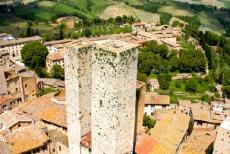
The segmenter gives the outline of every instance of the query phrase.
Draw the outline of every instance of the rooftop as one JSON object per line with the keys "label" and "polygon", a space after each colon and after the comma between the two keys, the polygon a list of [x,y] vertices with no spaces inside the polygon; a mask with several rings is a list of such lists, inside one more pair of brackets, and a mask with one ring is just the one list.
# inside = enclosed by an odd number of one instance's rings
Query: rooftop
{"label": "rooftop", "polygon": [[87,148],[91,150],[92,148],[92,143],[91,136],[91,132],[88,132],[87,134],[82,137],[80,143]]}
{"label": "rooftop", "polygon": [[182,106],[190,108],[192,103],[190,100],[178,100],[179,107],[180,106]]}
{"label": "rooftop", "polygon": [[139,89],[143,87],[144,86],[146,86],[146,83],[141,81],[138,81],[137,79],[136,84],[136,88]]}
{"label": "rooftop", "polygon": [[7,143],[11,144],[12,146],[12,150],[14,154],[20,153],[27,152],[33,149],[40,147],[44,145],[48,142],[49,138],[48,137],[43,130],[39,128],[35,125],[30,125],[30,126],[19,129],[21,130],[16,131],[8,136],[6,138]]}
{"label": "rooftop", "polygon": [[214,123],[220,124],[221,122],[221,120],[216,120],[211,118],[210,109],[210,108],[209,104],[205,103],[192,103],[191,106],[192,111],[194,120],[207,122],[208,123],[212,123],[216,124]]}
{"label": "rooftop", "polygon": [[135,152],[138,154],[153,154],[154,149],[156,144],[157,144],[156,140],[154,140],[154,138],[147,134],[141,134],[143,135],[139,135],[137,138],[137,140]]}
{"label": "rooftop", "polygon": [[145,100],[145,104],[150,105],[148,104],[153,105],[170,105],[170,96],[166,95],[159,95],[154,92],[146,92]]}
{"label": "rooftop", "polygon": [[0,153],[3,154],[12,154],[12,146],[9,144],[2,142],[0,142]]}
{"label": "rooftop", "polygon": [[58,40],[46,42],[43,44],[46,46],[48,46],[60,44],[65,44],[70,42],[74,40],[68,39],[64,39],[62,40]]}
{"label": "rooftop", "polygon": [[111,51],[116,53],[120,53],[120,52],[124,51],[137,47],[138,45],[133,44],[126,42],[118,40],[114,40],[106,39],[108,40],[95,41],[95,42],[99,48],[103,48],[103,49]]}
{"label": "rooftop", "polygon": [[17,44],[24,43],[32,41],[39,41],[43,39],[39,36],[33,36],[33,37],[19,38],[15,40],[6,41],[2,42],[0,42],[0,46],[4,46],[13,45]]}
{"label": "rooftop", "polygon": [[65,87],[65,82],[61,80],[50,78],[41,78],[37,79],[37,82],[43,82],[44,84],[49,86],[58,88],[59,87]]}
{"label": "rooftop", "polygon": [[52,143],[53,142],[59,142],[66,146],[68,146],[68,136],[67,135],[62,133],[63,132],[61,132],[57,130],[53,129],[49,131],[48,132],[48,136]]}
{"label": "rooftop", "polygon": [[0,96],[0,104],[2,104],[15,98],[14,96],[8,95],[2,95],[4,96]]}
{"label": "rooftop", "polygon": [[150,133],[153,138],[160,144],[155,146],[157,150],[160,147],[158,146],[165,147],[162,149],[166,149],[171,153],[175,153],[178,149],[189,127],[190,119],[190,117],[189,116],[184,114],[179,111],[175,110],[170,110],[165,118],[160,120],[161,121],[157,121],[153,129],[150,130]]}
{"label": "rooftop", "polygon": [[20,108],[25,112],[33,115],[38,118],[43,120],[44,121],[66,128],[67,128],[66,114],[65,105],[59,104],[54,103],[52,100],[55,94],[54,93],[50,93],[41,97],[35,98],[21,105]]}
{"label": "rooftop", "polygon": [[136,22],[131,25],[137,27],[141,26],[145,26],[147,24],[144,22]]}
{"label": "rooftop", "polygon": [[187,139],[183,145],[182,145],[180,149],[179,154],[206,154],[206,152],[211,144],[214,142],[216,136],[216,132],[212,130],[203,130],[193,129],[192,133]]}
{"label": "rooftop", "polygon": [[61,51],[53,53],[49,53],[47,56],[47,60],[48,59],[52,61],[64,60],[64,50],[61,50]]}
{"label": "rooftop", "polygon": [[21,121],[27,121],[31,122],[36,119],[33,116],[23,113],[23,111],[17,108],[13,109],[9,111],[5,111],[4,113],[0,114],[0,122],[1,126],[0,130],[7,130],[11,127],[17,123]]}

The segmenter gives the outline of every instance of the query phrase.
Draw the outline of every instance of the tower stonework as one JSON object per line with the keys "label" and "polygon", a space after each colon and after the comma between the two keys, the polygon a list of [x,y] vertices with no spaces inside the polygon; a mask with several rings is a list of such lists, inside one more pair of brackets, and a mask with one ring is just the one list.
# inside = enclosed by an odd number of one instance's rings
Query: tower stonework
{"label": "tower stonework", "polygon": [[123,154],[133,152],[134,138],[136,98],[136,79],[137,71],[138,51],[135,45],[116,40],[102,40],[99,41],[69,45],[66,49],[65,61],[66,79],[66,89],[68,120],[69,150],[70,154],[78,154],[80,150],[80,137],[90,129],[92,132],[92,154]]}
{"label": "tower stonework", "polygon": [[94,49],[93,60],[94,62],[92,72],[93,79],[92,86],[92,150],[92,154],[122,154],[130,152],[133,150],[134,131],[135,119],[136,84],[137,64],[138,53],[137,49],[133,46],[127,43],[120,41],[114,40],[98,41],[97,46],[95,50]]}
{"label": "tower stonework", "polygon": [[69,148],[69,154],[80,154],[80,138],[91,130],[91,115],[90,117],[91,111],[91,88],[92,82],[91,84],[92,78],[91,71],[92,66],[91,49],[92,46],[88,43],[79,41],[80,42],[74,42],[74,44],[68,45],[65,50],[66,50],[65,57],[65,78],[66,90],[67,112],[67,117]]}

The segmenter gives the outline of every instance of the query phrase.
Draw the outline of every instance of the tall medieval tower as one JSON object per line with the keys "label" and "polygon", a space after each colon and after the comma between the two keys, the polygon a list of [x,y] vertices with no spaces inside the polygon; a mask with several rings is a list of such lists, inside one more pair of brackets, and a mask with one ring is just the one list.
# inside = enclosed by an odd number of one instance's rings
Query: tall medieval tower
{"label": "tall medieval tower", "polygon": [[69,150],[70,154],[76,154],[80,153],[80,137],[82,136],[91,130],[92,134],[92,154],[121,154],[128,153],[133,151],[134,134],[136,98],[136,81],[137,67],[138,51],[135,45],[117,40],[99,40],[101,41],[89,42],[76,42],[66,47],[65,63],[66,79],[66,86],[67,114],[69,142]]}

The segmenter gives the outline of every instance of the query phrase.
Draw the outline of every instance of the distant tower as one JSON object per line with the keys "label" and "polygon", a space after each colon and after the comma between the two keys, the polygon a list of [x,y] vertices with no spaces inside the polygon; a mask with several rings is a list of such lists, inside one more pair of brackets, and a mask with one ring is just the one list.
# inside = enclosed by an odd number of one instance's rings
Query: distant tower
{"label": "distant tower", "polygon": [[70,45],[66,48],[65,65],[66,75],[66,95],[68,104],[67,110],[68,114],[69,150],[70,154],[78,154],[80,150],[80,137],[90,129],[92,132],[92,154],[122,154],[132,152],[134,143],[135,112],[136,104],[136,81],[137,67],[138,51],[135,45],[116,40],[103,40],[89,43],[78,43]]}

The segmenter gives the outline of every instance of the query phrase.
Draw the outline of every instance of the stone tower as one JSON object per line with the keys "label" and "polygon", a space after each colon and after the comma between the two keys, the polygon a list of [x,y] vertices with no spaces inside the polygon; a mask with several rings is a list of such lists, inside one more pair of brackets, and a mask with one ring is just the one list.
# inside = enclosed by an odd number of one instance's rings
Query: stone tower
{"label": "stone tower", "polygon": [[66,91],[67,113],[68,136],[69,144],[69,154],[80,154],[80,140],[82,136],[89,132],[91,129],[90,125],[91,121],[91,100],[92,94],[91,96],[92,74],[92,53],[91,48],[92,50],[92,45],[87,42],[78,41],[72,43],[74,44],[70,44],[64,49],[66,50],[65,55],[65,79]]}
{"label": "stone tower", "polygon": [[136,82],[138,51],[135,45],[116,40],[100,40],[102,41],[88,42],[82,42],[70,45],[66,49],[66,63],[65,67],[66,73],[66,94],[68,105],[67,109],[68,115],[69,149],[71,154],[78,154],[80,138],[86,131],[91,130],[92,132],[92,154],[121,154],[128,153],[133,151],[134,133],[135,120]]}

